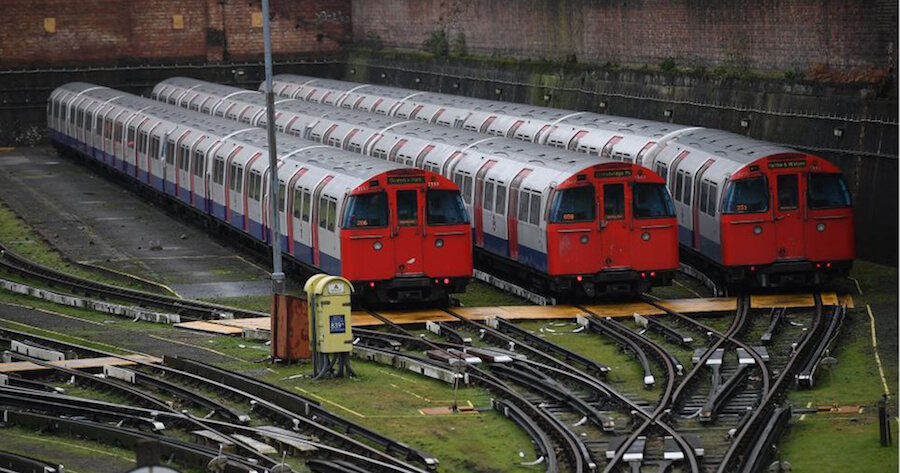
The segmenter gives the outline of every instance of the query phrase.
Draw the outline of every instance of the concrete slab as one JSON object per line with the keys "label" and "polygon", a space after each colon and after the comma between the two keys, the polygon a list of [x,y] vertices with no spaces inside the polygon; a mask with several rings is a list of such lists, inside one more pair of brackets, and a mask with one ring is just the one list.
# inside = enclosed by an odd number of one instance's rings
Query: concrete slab
{"label": "concrete slab", "polygon": [[51,147],[17,148],[14,153],[0,153],[0,199],[28,222],[39,233],[73,261],[84,262],[158,281],[175,288],[182,296],[191,298],[267,294],[271,288],[264,271],[211,239],[202,228],[188,224],[170,216],[161,209],[145,202],[135,194],[124,189],[120,183],[103,177],[101,173],[56,155]]}
{"label": "concrete slab", "polygon": [[[124,357],[129,359],[111,357],[91,358],[48,362],[48,364],[74,369],[92,369],[101,368],[105,366],[127,366],[134,365],[138,361],[152,363],[161,363],[162,359],[140,355],[132,355]],[[13,362],[9,363],[0,363],[0,373],[20,372],[46,370],[50,368],[39,365],[29,362]]]}

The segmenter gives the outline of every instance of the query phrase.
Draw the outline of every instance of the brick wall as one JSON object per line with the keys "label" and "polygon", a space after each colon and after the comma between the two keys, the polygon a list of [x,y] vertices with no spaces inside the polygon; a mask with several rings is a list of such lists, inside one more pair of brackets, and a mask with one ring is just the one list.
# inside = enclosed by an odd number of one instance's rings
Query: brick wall
{"label": "brick wall", "polygon": [[559,59],[575,54],[579,61],[658,65],[670,57],[683,66],[714,66],[726,63],[764,70],[803,70],[826,64],[835,69],[886,69],[892,65],[891,55],[896,48],[897,26],[897,0],[824,1],[820,0],[638,0],[597,1],[575,0],[352,0],[353,35],[356,42],[377,35],[387,47],[418,49],[431,31],[444,28],[452,37],[463,32],[470,54]]}
{"label": "brick wall", "polygon": [[[193,0],[2,0],[3,25],[0,29],[0,67],[127,63],[190,60],[218,61],[228,59],[258,58],[263,51],[262,28],[252,24],[253,14],[261,15],[261,0],[253,0]],[[271,0],[273,49],[274,54],[284,56],[338,53],[342,43],[350,38],[350,0]],[[47,18],[55,19],[56,32],[48,32],[44,26]],[[175,15],[181,15],[183,29],[174,28]]]}

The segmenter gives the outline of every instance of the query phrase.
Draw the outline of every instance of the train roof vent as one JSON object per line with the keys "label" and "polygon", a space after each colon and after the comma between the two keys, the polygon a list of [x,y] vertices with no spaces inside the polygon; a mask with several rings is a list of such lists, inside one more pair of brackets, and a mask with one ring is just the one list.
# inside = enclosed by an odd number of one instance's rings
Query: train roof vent
{"label": "train roof vent", "polygon": [[626,128],[622,128],[618,129],[619,132],[628,133],[634,133],[634,131],[630,129]]}
{"label": "train roof vent", "polygon": [[543,161],[539,160],[533,160],[535,159],[527,161],[530,163],[538,164],[539,165],[543,165],[544,163]]}
{"label": "train roof vent", "polygon": [[717,150],[713,153],[720,156],[725,157],[727,156],[727,153],[723,150]]}
{"label": "train roof vent", "polygon": [[499,151],[494,153],[495,155],[505,157],[509,157],[509,154],[505,152],[501,151]]}

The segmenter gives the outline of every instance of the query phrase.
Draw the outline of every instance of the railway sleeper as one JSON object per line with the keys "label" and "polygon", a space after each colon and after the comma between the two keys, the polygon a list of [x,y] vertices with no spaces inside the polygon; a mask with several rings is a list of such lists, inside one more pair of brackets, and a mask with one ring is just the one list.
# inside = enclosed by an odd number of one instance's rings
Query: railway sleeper
{"label": "railway sleeper", "polygon": [[[706,402],[700,410],[699,415],[700,422],[711,422],[715,421],[717,415],[727,400],[731,398],[737,391],[737,389],[746,379],[746,372],[751,365],[745,364],[741,364],[731,376],[723,384],[716,386],[719,383],[714,383],[715,388],[710,394]],[[714,373],[714,377],[718,377],[718,373]]]}

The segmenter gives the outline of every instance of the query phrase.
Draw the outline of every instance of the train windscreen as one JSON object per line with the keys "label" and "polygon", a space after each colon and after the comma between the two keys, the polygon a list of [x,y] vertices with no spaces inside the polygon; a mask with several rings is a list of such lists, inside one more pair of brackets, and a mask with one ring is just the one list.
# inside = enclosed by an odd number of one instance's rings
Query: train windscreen
{"label": "train windscreen", "polygon": [[558,190],[551,205],[550,214],[550,223],[560,223],[593,221],[595,217],[595,190],[593,186],[583,186],[568,189]]}
{"label": "train windscreen", "polygon": [[659,218],[672,217],[675,215],[674,208],[671,198],[667,192],[665,184],[649,183],[635,183],[633,189],[633,213],[635,218]]}
{"label": "train windscreen", "polygon": [[844,207],[849,207],[851,203],[850,193],[843,175],[832,173],[810,173],[808,176],[808,205],[810,209],[820,209]]}
{"label": "train windscreen", "polygon": [[468,216],[461,195],[458,191],[448,190],[428,190],[426,193],[427,206],[426,211],[428,225],[445,225],[468,224]]}
{"label": "train windscreen", "polygon": [[754,213],[767,211],[768,207],[768,186],[764,177],[755,177],[751,178],[733,181],[729,181],[724,192],[725,196],[723,209],[723,213],[739,214],[742,213]]}
{"label": "train windscreen", "polygon": [[349,198],[344,216],[343,228],[363,228],[384,227],[388,225],[388,207],[387,194],[383,192],[352,195]]}

